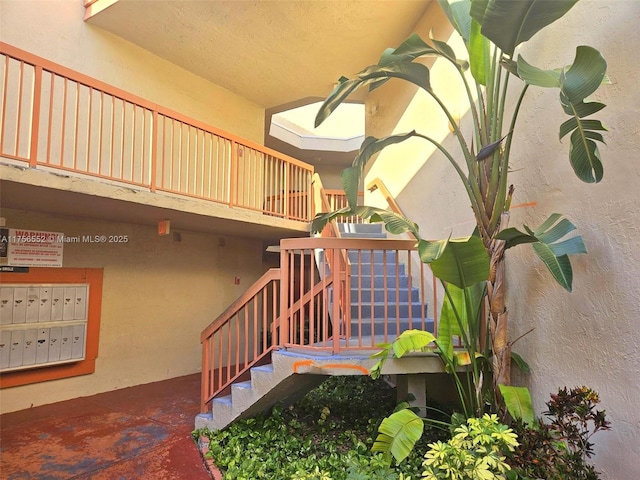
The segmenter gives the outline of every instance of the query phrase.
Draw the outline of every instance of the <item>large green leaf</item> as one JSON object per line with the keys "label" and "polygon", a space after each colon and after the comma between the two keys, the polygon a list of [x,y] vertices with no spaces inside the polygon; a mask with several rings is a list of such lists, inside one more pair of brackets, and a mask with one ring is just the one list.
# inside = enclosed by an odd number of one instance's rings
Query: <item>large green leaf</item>
{"label": "large green leaf", "polygon": [[473,20],[471,26],[471,34],[468,49],[470,62],[471,72],[474,78],[478,84],[486,86],[487,84],[487,80],[488,66],[491,60],[489,48],[490,46],[488,39],[482,34],[480,25],[477,21]]}
{"label": "large green leaf", "polygon": [[486,280],[489,276],[490,260],[480,237],[472,236],[466,238],[441,240],[432,242],[423,240],[419,242],[418,248],[421,260],[426,263],[430,263],[432,271],[436,277],[445,282],[450,283],[460,288],[465,288]]}
{"label": "large green leaf", "polygon": [[482,33],[502,50],[507,56],[512,56],[516,46],[528,40],[541,30],[563,16],[573,7],[577,0],[479,0],[472,0],[471,16],[482,25]]}
{"label": "large green leaf", "polygon": [[560,81],[561,71],[555,70],[544,70],[534,66],[525,61],[522,55],[518,55],[517,62],[517,73],[519,77],[529,84],[546,88],[560,88]]}
{"label": "large green leaf", "polygon": [[433,43],[434,47],[439,53],[442,57],[447,59],[457,68],[461,71],[466,71],[469,67],[469,62],[465,60],[456,58],[454,50],[445,42],[436,39],[432,37],[430,37],[431,42]]}
{"label": "large green leaf", "polygon": [[[478,318],[485,289],[485,282],[481,282],[463,289],[459,288],[452,284],[445,284],[446,294],[444,298],[438,325],[438,336],[437,343],[442,353],[447,359],[452,359],[453,353],[453,336],[461,337],[466,347],[476,349],[476,342],[480,333],[477,329],[479,325]],[[474,345],[466,345],[466,342],[472,342]]]}
{"label": "large green leaf", "polygon": [[378,360],[370,369],[370,376],[375,379],[381,375],[382,368],[393,351],[394,358],[400,358],[409,352],[422,351],[430,344],[436,341],[434,335],[429,332],[414,329],[404,331],[391,343],[378,344],[381,350],[371,355],[371,358],[377,358]]}
{"label": "large green leaf", "polygon": [[533,243],[538,240],[533,236],[523,232],[521,232],[516,228],[512,227],[503,230],[498,233],[496,237],[498,240],[502,240],[506,242],[505,249],[508,249],[520,244],[529,243]]}
{"label": "large green leaf", "polygon": [[571,291],[572,287],[572,268],[568,255],[586,253],[586,248],[580,235],[559,241],[577,228],[567,219],[556,213],[551,215],[543,224],[534,231],[525,225],[526,233],[511,227],[500,232],[495,238],[506,241],[505,249],[524,243],[531,243],[536,254],[545,264],[554,277],[566,290]]}
{"label": "large green leaf", "polygon": [[398,464],[405,459],[413,449],[416,442],[421,438],[424,427],[424,421],[411,410],[407,409],[403,409],[394,413],[383,420],[378,430],[379,433],[372,448],[373,452],[381,452],[388,457],[392,454]]}
{"label": "large green leaf", "polygon": [[436,340],[435,336],[429,332],[421,330],[414,329],[403,331],[394,341],[392,344],[393,351],[396,358],[401,358],[407,353],[411,352],[422,351],[430,344]]}
{"label": "large green leaf", "polygon": [[438,0],[441,7],[447,16],[450,22],[456,30],[466,42],[469,42],[470,37],[471,21],[470,11],[471,5],[471,0]]}
{"label": "large green leaf", "polygon": [[377,138],[372,136],[366,137],[362,144],[357,155],[354,159],[352,166],[342,171],[341,176],[343,186],[349,205],[354,207],[357,203],[357,198],[359,191],[360,181],[366,165],[374,155],[388,146],[394,144],[403,142],[410,138],[418,136],[415,130],[407,133],[394,135],[381,138]]}
{"label": "large green leaf", "polygon": [[383,65],[372,65],[359,72],[353,79],[342,79],[331,94],[325,99],[316,116],[314,127],[318,126],[354,91],[358,88],[388,79],[393,78],[403,79],[412,83],[428,91],[431,90],[429,78],[429,71],[427,67],[421,64],[412,62],[407,60],[396,63],[391,63]]}
{"label": "large green leaf", "polygon": [[316,215],[311,225],[311,231],[314,233],[320,233],[328,223],[339,218],[357,216],[366,220],[367,219],[374,223],[378,223],[383,222],[387,231],[393,234],[400,234],[408,232],[412,233],[417,238],[419,238],[419,232],[418,225],[401,215],[379,208],[367,206],[356,206],[352,208],[347,207],[331,212]]}
{"label": "large green leaf", "polygon": [[[596,140],[600,140],[602,136],[593,130],[606,130],[599,121],[583,120],[584,117],[603,109],[603,104],[595,102],[591,103],[584,103],[585,98],[595,92],[602,83],[605,77],[607,65],[601,54],[594,48],[580,45],[576,50],[576,57],[571,66],[561,78],[561,93],[560,98],[565,112],[573,117],[571,120],[575,120],[575,128],[571,134],[570,161],[576,175],[583,181],[589,183],[600,182],[603,177],[603,168]],[[566,135],[568,127],[574,124],[565,122],[561,127]]]}
{"label": "large green leaf", "polygon": [[560,126],[559,139],[571,133],[570,162],[577,177],[583,181],[589,183],[599,182],[603,177],[603,167],[596,141],[604,142],[603,135],[597,132],[607,130],[600,121],[583,118],[603,110],[605,105],[598,102],[585,102],[586,97],[596,91],[599,86],[606,80],[606,62],[599,51],[591,47],[579,46],[576,50],[575,60],[567,70],[542,70],[528,63],[519,55],[517,63],[519,76],[529,84],[545,87],[555,87],[560,89],[560,100],[564,112],[572,117]]}
{"label": "large green leaf", "polygon": [[511,359],[514,364],[524,373],[531,373],[531,369],[528,363],[518,354],[512,351],[511,354]]}
{"label": "large green leaf", "polygon": [[439,52],[435,48],[428,44],[417,34],[413,33],[401,44],[397,48],[385,50],[378,63],[378,65],[387,65],[407,60],[413,60],[421,56],[428,55],[439,55]]}
{"label": "large green leaf", "polygon": [[551,248],[547,245],[540,243],[535,243],[531,245],[538,257],[542,260],[558,283],[571,293],[572,289],[572,281],[573,277],[571,264],[568,255],[556,256]]}
{"label": "large green leaf", "polygon": [[535,418],[530,391],[525,387],[519,387],[503,385],[501,384],[499,388],[505,402],[506,407],[511,416],[517,419],[521,419],[528,424],[533,424]]}
{"label": "large green leaf", "polygon": [[593,132],[588,131],[578,128],[571,134],[570,157],[571,165],[577,177],[587,183],[597,183],[601,181],[603,177],[603,167],[598,147],[593,138],[595,138]]}
{"label": "large green leaf", "polygon": [[579,103],[596,91],[602,83],[606,73],[607,63],[598,50],[588,46],[578,46],[576,50],[576,55],[571,67],[567,70],[561,86],[563,93],[570,103]]}

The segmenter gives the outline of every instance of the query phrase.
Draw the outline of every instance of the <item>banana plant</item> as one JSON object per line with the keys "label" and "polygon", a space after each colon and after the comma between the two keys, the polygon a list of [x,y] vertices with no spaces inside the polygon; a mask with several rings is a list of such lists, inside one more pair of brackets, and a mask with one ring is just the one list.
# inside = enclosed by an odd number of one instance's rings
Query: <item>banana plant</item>
{"label": "banana plant", "polygon": [[[525,96],[531,87],[558,89],[560,107],[568,117],[558,128],[558,139],[569,136],[569,161],[577,177],[584,182],[595,183],[603,179],[603,167],[597,143],[604,143],[604,124],[590,117],[603,109],[606,105],[587,100],[606,80],[606,61],[595,48],[579,45],[572,61],[551,70],[537,68],[515,51],[519,46],[570,11],[578,0],[438,0],[441,6],[466,47],[468,58],[458,59],[450,45],[433,37],[426,41],[414,33],[398,47],[385,50],[377,64],[369,66],[351,77],[342,77],[317,112],[315,124],[319,125],[353,92],[360,88],[378,89],[393,77],[411,83],[428,93],[433,98],[448,121],[461,153],[455,155],[426,132],[412,131],[380,138],[367,137],[352,165],[342,172],[342,181],[350,206],[340,211],[318,215],[311,228],[316,231],[337,216],[353,214],[385,223],[387,230],[393,233],[410,232],[417,236],[422,260],[431,264],[435,276],[464,290],[472,284],[467,282],[463,287],[450,280],[463,259],[475,258],[474,253],[480,244],[488,261],[466,264],[467,273],[483,285],[482,290],[488,308],[483,317],[472,322],[475,329],[487,326],[490,345],[485,350],[483,345],[466,346],[478,352],[487,352],[491,357],[494,396],[498,403],[502,397],[500,385],[509,387],[513,343],[508,336],[508,312],[505,302],[505,250],[528,242],[560,285],[568,291],[572,290],[572,270],[569,255],[587,252],[582,238],[574,233],[575,225],[555,212],[538,228],[523,227],[525,232],[508,227],[509,212],[514,190],[508,179],[511,148],[518,134],[517,121]],[[448,161],[467,193],[476,221],[474,235],[479,241],[461,242],[454,248],[447,247],[455,242],[427,242],[420,238],[418,226],[408,219],[370,207],[356,207],[357,193],[367,164],[380,150],[409,139],[420,139],[433,145]],[[463,132],[451,111],[431,85],[429,68],[415,60],[424,56],[440,58],[459,74],[461,88],[468,100],[469,114],[473,127],[468,135]],[[482,336],[476,330],[473,340]]]}

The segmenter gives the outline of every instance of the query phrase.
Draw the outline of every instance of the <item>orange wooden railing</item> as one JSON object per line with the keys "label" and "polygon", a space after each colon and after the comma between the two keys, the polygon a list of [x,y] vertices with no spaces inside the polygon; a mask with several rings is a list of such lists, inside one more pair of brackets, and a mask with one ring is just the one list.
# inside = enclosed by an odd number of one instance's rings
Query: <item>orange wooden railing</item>
{"label": "orange wooden railing", "polygon": [[[415,241],[400,240],[339,238],[301,238],[281,240],[281,317],[289,320],[281,325],[280,346],[329,351],[334,354],[344,350],[376,349],[378,344],[392,340],[401,331],[414,328],[434,331],[437,327],[433,319],[433,306],[437,304],[436,292],[431,285],[433,277],[429,267],[421,262],[417,267],[406,261],[417,248]],[[346,268],[341,256],[344,251],[349,251],[350,265]],[[374,269],[378,270],[376,282],[367,280],[367,275]]]}
{"label": "orange wooden railing", "polygon": [[[348,206],[347,196],[343,190],[328,189],[324,191],[327,201],[327,212],[335,211]],[[342,217],[336,220],[340,223],[364,223],[363,219],[357,216],[351,216],[349,217]],[[364,192],[358,192],[358,205],[361,205],[364,198]]]}
{"label": "orange wooden railing", "polygon": [[5,158],[28,163],[31,168],[46,167],[161,192],[191,197],[255,211],[292,220],[308,221],[312,218],[311,183],[314,170],[312,166],[250,141],[205,124],[114,87],[4,43],[0,42],[0,100],[0,155]]}
{"label": "orange wooden railing", "polygon": [[228,390],[233,382],[238,380],[248,373],[250,368],[268,360],[270,352],[278,345],[278,329],[280,310],[280,269],[270,269],[200,334],[203,351],[202,360],[201,404],[202,412],[206,411],[208,403],[217,395]]}

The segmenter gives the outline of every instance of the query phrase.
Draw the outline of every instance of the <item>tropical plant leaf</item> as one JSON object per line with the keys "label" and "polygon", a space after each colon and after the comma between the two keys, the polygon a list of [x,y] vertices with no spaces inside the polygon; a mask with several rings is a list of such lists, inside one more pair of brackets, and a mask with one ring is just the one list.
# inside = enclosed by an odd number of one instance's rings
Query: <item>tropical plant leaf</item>
{"label": "tropical plant leaf", "polygon": [[511,359],[518,368],[524,373],[531,373],[531,369],[528,363],[518,354],[514,352],[511,352]]}
{"label": "tropical plant leaf", "polygon": [[352,208],[347,207],[331,212],[316,215],[311,225],[311,229],[312,233],[316,233],[321,232],[328,223],[339,218],[345,217],[356,216],[366,220],[367,219],[374,223],[383,222],[387,231],[393,234],[401,234],[406,232],[410,232],[417,238],[419,238],[419,228],[417,224],[409,220],[404,216],[379,208],[367,206],[356,206]]}
{"label": "tropical plant leaf", "polygon": [[507,409],[513,418],[521,419],[528,424],[533,424],[535,417],[530,392],[526,387],[519,387],[503,385],[501,384],[499,388],[504,400]]}
{"label": "tropical plant leaf", "polygon": [[482,34],[499,47],[507,56],[512,56],[516,46],[528,40],[545,27],[559,19],[573,7],[577,0],[487,0],[479,2],[472,2],[471,16],[482,25]]}
{"label": "tropical plant leaf", "polygon": [[540,243],[535,243],[531,245],[538,257],[542,260],[558,283],[571,293],[572,289],[572,281],[573,277],[571,264],[568,255],[556,256],[551,248],[547,245]]}
{"label": "tropical plant leaf", "polygon": [[570,157],[570,161],[574,172],[578,178],[587,183],[597,183],[601,181],[603,177],[603,167],[597,144],[583,131],[577,129],[571,134]]}
{"label": "tropical plant leaf", "polygon": [[360,86],[361,82],[357,79],[348,79],[342,76],[338,81],[338,83],[334,89],[324,102],[316,116],[315,123],[315,127],[319,126],[348,96]]}
{"label": "tropical plant leaf", "polygon": [[534,231],[525,225],[526,234],[514,228],[509,228],[499,232],[496,238],[506,242],[505,249],[524,243],[531,243],[536,254],[545,264],[554,277],[566,290],[571,291],[572,287],[572,268],[568,255],[586,253],[586,249],[582,237],[578,235],[559,242],[557,242],[577,228],[570,221],[555,212],[543,224]]}
{"label": "tropical plant leaf", "polygon": [[584,120],[576,116],[566,121],[560,126],[559,137],[561,139],[569,133],[579,128],[582,131],[586,133],[594,130],[605,131],[607,130],[600,121],[591,119]]}
{"label": "tropical plant leaf", "polygon": [[518,229],[511,227],[501,231],[496,235],[496,239],[505,241],[505,249],[508,249],[517,245],[525,243],[533,243],[538,241],[536,237],[519,231]]}
{"label": "tropical plant leaf", "polygon": [[594,114],[606,107],[606,105],[598,102],[590,102],[586,103],[582,102],[578,102],[570,104],[563,104],[563,108],[566,114],[570,115],[574,115],[581,118]]}
{"label": "tropical plant leaf", "polygon": [[577,47],[574,61],[567,70],[542,70],[527,63],[522,57],[518,55],[518,75],[530,84],[545,87],[555,87],[560,88],[560,100],[564,112],[572,117],[560,125],[559,136],[560,140],[571,132],[570,162],[577,177],[588,183],[598,183],[603,177],[603,169],[596,141],[604,142],[604,137],[596,131],[607,131],[601,122],[584,118],[603,109],[605,105],[598,102],[584,102],[586,97],[596,91],[599,86],[606,81],[606,62],[600,53],[595,48],[584,46]]}
{"label": "tropical plant leaf", "polygon": [[432,242],[421,240],[418,245],[418,249],[421,260],[425,263],[430,263],[433,274],[441,280],[461,288],[465,288],[486,280],[489,275],[489,258],[482,241],[479,237],[473,236],[465,238],[440,240]]}
{"label": "tropical plant leaf", "polygon": [[596,91],[603,81],[605,77],[607,65],[600,52],[591,47],[579,46],[576,50],[575,60],[565,74],[560,76],[561,84],[561,91],[560,98],[565,113],[571,115],[574,122],[564,122],[561,126],[560,139],[571,130],[570,161],[576,175],[583,181],[589,183],[597,183],[603,179],[603,169],[597,145],[594,140],[598,140],[602,137],[592,130],[606,130],[600,122],[592,120],[583,120],[583,118],[604,108],[603,104],[595,102],[589,103],[584,102],[586,97]]}
{"label": "tropical plant leaf", "polygon": [[366,165],[373,156],[380,151],[390,145],[403,142],[413,137],[419,136],[415,130],[407,133],[394,135],[381,138],[377,138],[372,136],[366,137],[361,146],[358,153],[354,159],[352,166],[343,170],[341,174],[342,184],[350,206],[356,206],[357,200],[362,174]]}
{"label": "tropical plant leaf", "polygon": [[401,44],[396,49],[387,49],[380,59],[378,63],[380,65],[395,63],[399,61],[413,60],[421,56],[428,55],[438,55],[441,53],[432,46],[428,44],[417,34],[413,33]]}
{"label": "tropical plant leaf", "polygon": [[372,448],[373,452],[381,452],[388,458],[392,455],[398,464],[407,457],[414,447],[415,443],[421,438],[424,428],[424,421],[412,411],[408,409],[404,409],[396,412],[383,420],[378,430],[378,435]]}
{"label": "tropical plant leaf", "polygon": [[471,20],[470,11],[472,2],[469,0],[437,0],[448,18],[450,22],[467,44],[470,38]]}
{"label": "tropical plant leaf", "polygon": [[421,261],[428,264],[440,257],[443,253],[450,239],[442,239],[444,240],[433,241],[429,241],[423,240],[419,241],[418,246],[418,250]]}
{"label": "tropical plant leaf", "polygon": [[440,41],[432,37],[429,38],[433,44],[435,49],[439,52],[442,57],[447,59],[457,68],[461,71],[465,71],[469,69],[469,62],[463,59],[456,58],[455,52],[446,42]]}
{"label": "tropical plant leaf", "polygon": [[471,73],[478,84],[485,86],[487,85],[487,74],[488,66],[491,60],[490,52],[489,50],[490,44],[488,40],[481,32],[480,24],[476,21],[472,19],[470,35],[470,40],[468,45]]}
{"label": "tropical plant leaf", "polygon": [[518,55],[517,62],[517,73],[520,78],[529,84],[546,88],[560,88],[560,81],[561,71],[555,70],[544,70],[534,66],[525,61],[522,55]]}
{"label": "tropical plant leaf", "polygon": [[567,70],[561,85],[562,91],[568,100],[573,104],[582,102],[586,98],[597,90],[602,83],[606,73],[607,63],[598,50],[592,47],[586,46],[578,46],[576,49],[576,55],[572,64]]}
{"label": "tropical plant leaf", "polygon": [[[437,343],[442,353],[446,355],[448,359],[452,359],[453,351],[453,336],[461,337],[465,347],[475,348],[476,341],[479,336],[478,328],[478,317],[482,300],[484,296],[485,286],[484,281],[463,289],[459,288],[452,284],[445,284],[446,294],[443,300],[438,328],[438,336]],[[467,341],[474,345],[466,345]]]}
{"label": "tropical plant leaf", "polygon": [[395,358],[402,358],[406,353],[419,351],[423,351],[425,347],[437,340],[435,336],[429,332],[421,330],[413,329],[404,331],[393,341],[392,346]]}
{"label": "tropical plant leaf", "polygon": [[359,72],[354,78],[341,81],[330,95],[325,99],[316,116],[314,126],[317,127],[354,91],[358,88],[392,78],[397,78],[406,80],[422,88],[427,91],[431,90],[429,78],[429,69],[425,66],[419,63],[414,63],[410,61],[399,61],[390,63],[383,65],[372,65]]}

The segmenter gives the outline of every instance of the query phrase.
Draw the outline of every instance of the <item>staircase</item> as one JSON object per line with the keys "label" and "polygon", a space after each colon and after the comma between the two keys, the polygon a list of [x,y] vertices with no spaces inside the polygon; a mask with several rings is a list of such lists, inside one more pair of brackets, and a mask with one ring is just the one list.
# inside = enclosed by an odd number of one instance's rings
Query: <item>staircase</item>
{"label": "staircase", "polygon": [[[310,270],[316,272],[316,283],[306,286],[308,293],[297,294],[276,308],[275,299],[288,297],[273,292],[273,312],[279,309],[280,317],[274,313],[269,321],[254,318],[253,323],[265,325],[253,331],[271,330],[271,341],[254,348],[259,354],[253,359],[246,353],[231,355],[216,352],[229,352],[244,344],[244,350],[250,349],[250,342],[234,339],[223,342],[219,337],[205,345],[206,339],[203,331],[203,345],[210,356],[220,358],[220,365],[205,373],[208,360],[203,361],[203,412],[196,417],[196,428],[222,429],[235,420],[253,416],[282,401],[292,401],[320,383],[329,375],[367,374],[375,362],[369,356],[378,349],[377,344],[391,341],[404,330],[414,328],[433,331],[434,321],[428,318],[424,284],[416,280],[417,274],[424,275],[418,267],[407,265],[406,260],[411,253],[407,246],[414,246],[414,242],[386,240],[380,224],[341,224],[340,229],[342,239],[361,239],[365,248],[347,250],[348,263],[336,263],[330,268],[326,257],[337,259],[341,250],[324,250],[318,255],[308,254],[318,250],[315,246],[290,249],[297,255],[279,274],[282,289],[289,288],[295,293],[298,287],[285,287],[284,283],[294,275],[306,276]],[[424,356],[387,361],[384,374],[440,372],[442,367],[436,356],[425,361]],[[246,312],[240,314],[243,302],[236,302],[212,326],[238,318],[238,324],[251,325]],[[264,298],[265,287],[258,282],[247,291],[252,292],[245,302],[255,312],[269,309],[256,304],[256,298]],[[308,334],[301,338],[296,334],[288,335],[281,330],[300,332],[299,322],[304,322]],[[242,328],[227,326],[229,336],[240,335]],[[218,386],[205,394],[205,382],[213,384],[216,377]],[[265,275],[265,284],[273,285],[276,275]],[[343,286],[349,288],[345,296],[333,291]],[[306,239],[306,243],[321,242],[324,239]],[[209,326],[209,334],[212,339],[215,331]],[[342,298],[339,306],[334,304],[336,298]],[[288,243],[296,240],[282,241],[281,248]],[[307,284],[304,278],[297,283]],[[333,238],[343,244],[345,240]],[[315,312],[319,304],[323,308]],[[309,262],[306,270],[304,262]]]}
{"label": "staircase", "polygon": [[[420,301],[420,292],[417,286],[411,285],[412,281],[406,271],[408,266],[399,260],[397,252],[381,250],[367,251],[359,251],[349,250],[348,255],[350,263],[351,283],[350,293],[351,299],[351,335],[374,336],[382,341],[386,335],[394,337],[408,329],[419,328],[433,332],[434,327],[433,320],[427,319],[427,304]],[[342,238],[374,238],[383,239],[387,238],[380,223],[374,224],[339,224]]]}

